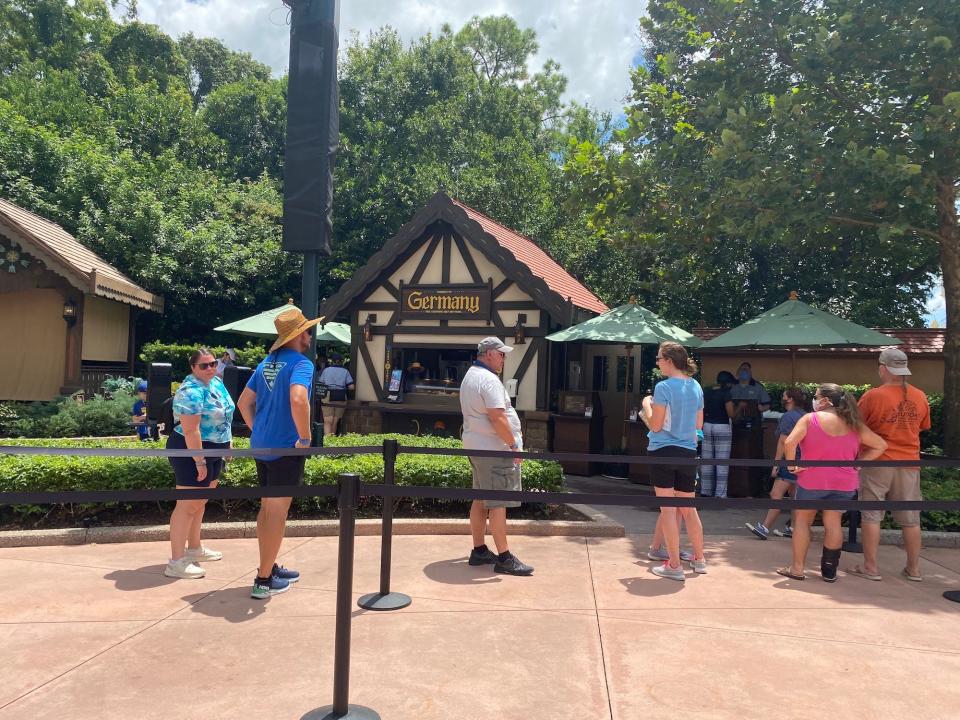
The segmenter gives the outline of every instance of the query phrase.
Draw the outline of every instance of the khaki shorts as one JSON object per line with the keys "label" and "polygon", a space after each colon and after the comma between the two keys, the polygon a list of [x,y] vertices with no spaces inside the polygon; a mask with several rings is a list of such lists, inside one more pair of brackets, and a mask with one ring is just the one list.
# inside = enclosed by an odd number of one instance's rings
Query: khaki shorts
{"label": "khaki shorts", "polygon": [[[487,457],[469,457],[473,472],[473,489],[520,491],[521,487],[521,473],[520,468],[514,465],[512,459],[507,459]],[[486,509],[505,507],[518,507],[522,504],[518,501],[498,500],[483,500]]]}
{"label": "khaki shorts", "polygon": [[[865,468],[860,470],[860,480],[859,499],[874,501],[885,500],[918,501],[922,500],[919,469],[899,467],[895,468]],[[894,519],[901,527],[914,527],[920,525],[920,511],[891,511]],[[862,511],[861,522],[879,524],[883,519],[884,511]]]}
{"label": "khaki shorts", "polygon": [[324,422],[336,420],[338,421],[343,418],[346,407],[345,405],[329,404],[323,404],[321,408]]}

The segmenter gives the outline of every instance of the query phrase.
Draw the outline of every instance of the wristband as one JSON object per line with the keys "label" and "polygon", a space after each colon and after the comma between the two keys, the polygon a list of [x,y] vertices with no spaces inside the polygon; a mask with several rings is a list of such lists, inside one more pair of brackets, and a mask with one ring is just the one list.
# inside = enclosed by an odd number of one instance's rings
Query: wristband
{"label": "wristband", "polygon": [[515,443],[513,445],[512,443],[509,447],[510,450],[518,450],[519,446]]}
{"label": "wristband", "polygon": [[309,445],[312,441],[312,439],[310,438],[298,438],[296,444],[305,443]]}

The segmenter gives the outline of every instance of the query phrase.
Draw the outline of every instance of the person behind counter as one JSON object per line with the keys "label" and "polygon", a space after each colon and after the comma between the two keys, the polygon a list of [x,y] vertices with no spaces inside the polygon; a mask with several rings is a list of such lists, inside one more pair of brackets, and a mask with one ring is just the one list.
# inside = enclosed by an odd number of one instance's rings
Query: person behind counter
{"label": "person behind counter", "polygon": [[[459,399],[464,420],[462,437],[464,449],[483,450],[522,451],[521,423],[499,376],[503,369],[505,354],[514,350],[495,337],[487,337],[478,344],[477,359],[465,374],[460,387]],[[499,500],[473,500],[470,512],[470,523],[474,547],[468,561],[471,566],[493,564],[495,572],[521,576],[532,575],[534,568],[522,562],[510,552],[507,538],[506,507],[519,507],[520,502]],[[474,488],[492,490],[521,490],[520,458],[471,457]],[[494,553],[484,544],[487,521],[498,552]]]}
{"label": "person behind counter", "polygon": [[355,388],[354,380],[349,371],[342,366],[342,356],[338,353],[331,353],[330,358],[331,364],[327,365],[320,374],[319,383],[327,387],[327,395],[323,398],[322,409],[325,436],[331,436],[336,435],[339,423],[343,416],[347,405],[347,393]]}
{"label": "person behind counter", "polygon": [[[732,430],[730,420],[733,409],[730,393],[732,387],[736,382],[736,378],[729,371],[720,371],[716,378],[716,385],[704,390],[704,413],[702,458],[729,459],[732,445]],[[722,465],[703,465],[701,469],[701,483],[700,494],[707,497],[714,496],[723,498],[727,497],[727,485],[730,466]]]}

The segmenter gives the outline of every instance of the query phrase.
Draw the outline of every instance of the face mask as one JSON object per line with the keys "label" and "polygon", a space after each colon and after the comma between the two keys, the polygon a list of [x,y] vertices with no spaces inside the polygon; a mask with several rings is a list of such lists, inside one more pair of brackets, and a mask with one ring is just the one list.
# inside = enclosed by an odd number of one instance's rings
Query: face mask
{"label": "face mask", "polygon": [[741,370],[743,371],[739,371],[738,378],[742,381],[746,381],[750,380],[750,372],[746,370]]}

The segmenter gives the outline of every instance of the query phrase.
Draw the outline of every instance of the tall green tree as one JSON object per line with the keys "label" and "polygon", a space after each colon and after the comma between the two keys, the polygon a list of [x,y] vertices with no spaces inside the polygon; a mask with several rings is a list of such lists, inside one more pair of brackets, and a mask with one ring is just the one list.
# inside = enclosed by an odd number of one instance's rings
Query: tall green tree
{"label": "tall green tree", "polygon": [[588,144],[580,145],[569,167],[590,202],[591,217],[601,232],[653,246],[664,260],[657,270],[672,284],[685,276],[707,319],[737,321],[736,307],[745,315],[797,288],[806,298],[843,315],[872,324],[919,324],[924,302],[936,274],[942,273],[947,303],[945,417],[949,419],[947,449],[960,455],[960,238],[958,234],[957,193],[960,166],[960,4],[946,0],[810,0],[653,0],[640,27],[647,41],[646,63],[636,71],[621,154],[603,154]]}

